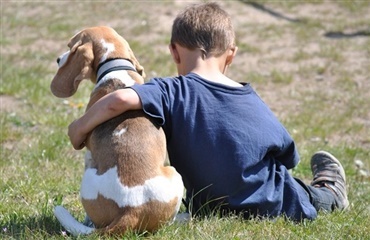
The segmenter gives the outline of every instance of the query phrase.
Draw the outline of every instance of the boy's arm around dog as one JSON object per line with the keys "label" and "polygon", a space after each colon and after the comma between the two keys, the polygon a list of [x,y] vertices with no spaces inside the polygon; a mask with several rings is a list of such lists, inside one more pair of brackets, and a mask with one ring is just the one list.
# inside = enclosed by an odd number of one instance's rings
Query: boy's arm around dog
{"label": "boy's arm around dog", "polygon": [[102,98],[89,108],[82,117],[72,122],[69,126],[68,131],[68,135],[73,146],[77,150],[82,150],[85,146],[85,141],[88,134],[97,126],[117,116],[126,111],[131,110],[137,110],[142,109],[142,105],[139,97],[134,90],[129,88],[128,88],[118,90],[107,95]]}

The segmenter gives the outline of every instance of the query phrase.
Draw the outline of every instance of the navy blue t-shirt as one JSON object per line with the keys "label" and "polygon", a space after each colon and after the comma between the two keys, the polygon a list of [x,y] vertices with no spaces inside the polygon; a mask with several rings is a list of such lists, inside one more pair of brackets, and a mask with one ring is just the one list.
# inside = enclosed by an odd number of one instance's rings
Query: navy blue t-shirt
{"label": "navy blue t-shirt", "polygon": [[249,84],[239,87],[233,87],[215,83],[204,79],[195,73],[191,73],[185,76],[166,78],[154,78],[144,85],[136,85],[132,86],[139,96],[142,103],[144,112],[155,118],[165,131],[170,162],[182,176],[187,193],[187,200],[191,202],[190,210],[195,213],[205,207],[218,207],[238,212],[246,211],[250,214],[273,217],[283,215],[295,220],[300,220],[304,218],[313,219],[318,215],[315,209],[310,202],[307,193],[287,171],[298,164],[299,158],[295,145],[290,135],[268,107],[255,92]]}

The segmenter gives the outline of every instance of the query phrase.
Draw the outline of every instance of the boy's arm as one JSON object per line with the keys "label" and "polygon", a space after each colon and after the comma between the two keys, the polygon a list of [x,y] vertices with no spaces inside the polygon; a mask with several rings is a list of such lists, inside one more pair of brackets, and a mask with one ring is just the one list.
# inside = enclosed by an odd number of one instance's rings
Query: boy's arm
{"label": "boy's arm", "polygon": [[117,90],[109,94],[100,99],[88,109],[82,117],[76,120],[69,125],[68,131],[68,135],[73,146],[77,150],[84,148],[86,138],[89,132],[91,132],[94,128],[108,120],[119,115],[124,112],[131,110],[135,110],[142,109],[142,105],[139,97],[133,89],[128,88]]}
{"label": "boy's arm", "polygon": [[298,152],[295,144],[293,140],[290,140],[286,145],[284,149],[282,149],[280,154],[277,157],[276,155],[276,160],[280,161],[287,169],[291,169],[297,166],[297,165],[300,160]]}

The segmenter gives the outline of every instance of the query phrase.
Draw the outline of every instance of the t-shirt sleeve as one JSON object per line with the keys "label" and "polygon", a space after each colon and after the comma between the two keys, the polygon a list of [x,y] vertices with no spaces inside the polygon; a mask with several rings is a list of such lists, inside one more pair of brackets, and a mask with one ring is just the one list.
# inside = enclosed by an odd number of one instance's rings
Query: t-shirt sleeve
{"label": "t-shirt sleeve", "polygon": [[142,104],[143,110],[146,114],[156,119],[159,125],[163,126],[165,122],[169,107],[169,103],[167,89],[165,82],[157,81],[152,79],[150,82],[141,85],[137,84],[130,87],[138,94]]}
{"label": "t-shirt sleeve", "polygon": [[293,168],[298,164],[300,160],[296,145],[292,138],[289,134],[285,128],[283,128],[284,133],[283,134],[283,140],[282,147],[280,150],[280,154],[277,155],[276,158],[279,161],[288,169],[292,169]]}
{"label": "t-shirt sleeve", "polygon": [[284,149],[282,155],[278,156],[277,157],[277,158],[282,164],[286,166],[287,169],[290,169],[295,167],[298,163],[300,159],[297,151],[295,143],[292,141],[291,141],[288,146]]}

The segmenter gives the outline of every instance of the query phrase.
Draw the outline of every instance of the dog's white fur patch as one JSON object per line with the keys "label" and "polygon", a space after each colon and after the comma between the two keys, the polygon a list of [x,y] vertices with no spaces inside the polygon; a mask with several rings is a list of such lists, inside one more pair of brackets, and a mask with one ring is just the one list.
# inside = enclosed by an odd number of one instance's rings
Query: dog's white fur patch
{"label": "dog's white fur patch", "polygon": [[124,134],[127,130],[127,128],[122,128],[121,130],[117,130],[113,132],[113,136],[119,137],[123,136],[121,135]]}
{"label": "dog's white fur patch", "polygon": [[136,207],[144,204],[152,200],[156,200],[162,202],[168,202],[177,197],[180,204],[183,194],[183,185],[181,176],[177,173],[170,179],[163,176],[159,176],[146,180],[144,184],[132,187],[128,187],[123,185],[120,180],[117,173],[117,167],[115,166],[101,175],[97,175],[97,169],[92,168],[86,169],[82,181],[81,192],[81,197],[86,200],[96,200],[99,194],[106,198],[115,201],[119,207],[126,207],[124,206]]}
{"label": "dog's white fur patch", "polygon": [[102,48],[103,50],[104,48],[105,52],[100,60],[100,63],[104,62],[107,58],[109,54],[115,50],[115,47],[113,43],[108,43],[103,39],[101,39]]}
{"label": "dog's white fur patch", "polygon": [[107,81],[115,78],[121,80],[125,85],[127,87],[131,86],[135,84],[135,82],[129,75],[126,70],[117,70],[119,71],[114,71],[110,72],[103,77],[96,85],[94,89],[94,90],[98,88],[101,84]]}

